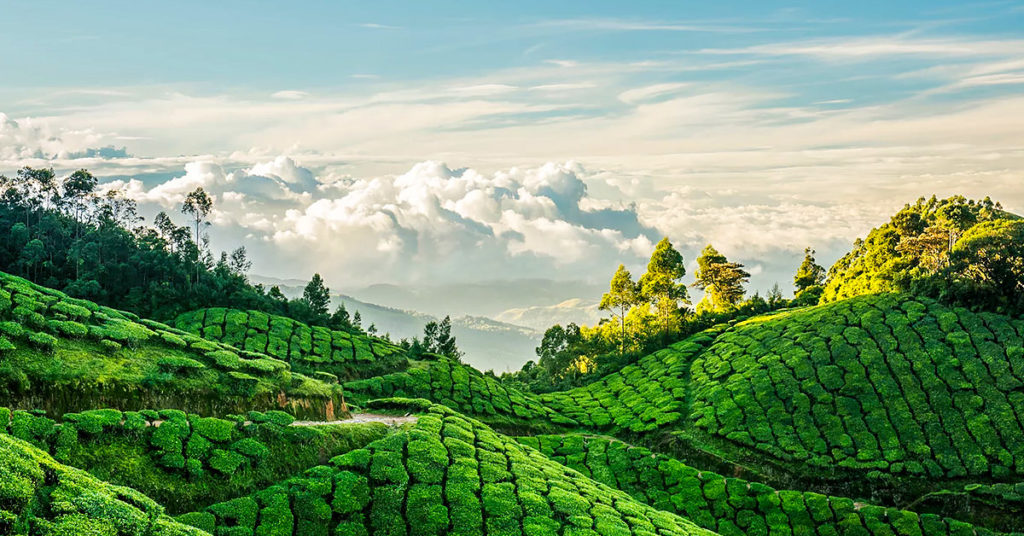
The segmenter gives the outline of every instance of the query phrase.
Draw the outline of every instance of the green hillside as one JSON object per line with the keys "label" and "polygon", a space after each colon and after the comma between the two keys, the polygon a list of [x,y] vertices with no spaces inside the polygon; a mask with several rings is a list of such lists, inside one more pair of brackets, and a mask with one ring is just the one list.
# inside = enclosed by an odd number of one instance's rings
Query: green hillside
{"label": "green hillside", "polygon": [[293,372],[287,363],[262,354],[240,352],[231,346],[203,339],[157,322],[141,320],[131,314],[77,299],[0,272],[0,387],[0,405],[26,409],[41,408],[55,415],[78,410],[111,407],[127,410],[171,408],[219,416],[256,409],[287,409],[295,414],[315,418],[328,418],[345,413],[341,387]]}
{"label": "green hillside", "polygon": [[406,371],[343,384],[351,402],[359,405],[376,398],[399,397],[428,399],[475,417],[493,426],[544,428],[577,425],[575,421],[565,417],[543,403],[538,396],[504,386],[494,377],[484,374],[473,368],[444,358],[433,361],[421,361],[414,364]]}
{"label": "green hillside", "polygon": [[852,250],[837,261],[829,271],[822,298],[825,302],[878,292],[909,292],[926,295],[969,308],[1018,314],[1024,311],[1024,219],[1003,210],[1001,205],[987,198],[981,201],[967,200],[962,195],[940,200],[933,197],[907,205],[884,224],[874,229],[864,238],[856,241]]}
{"label": "green hillside", "polygon": [[204,511],[181,516],[177,519],[219,534],[334,535],[485,535],[500,536],[553,534],[576,535],[686,535],[711,534],[682,518],[656,509],[558,463],[472,419],[461,416],[446,407],[422,402],[423,412],[416,424],[362,448],[332,459],[330,465],[308,470],[305,475],[247,496],[208,507]]}
{"label": "green hillside", "polygon": [[931,301],[890,294],[862,297],[744,323],[720,337],[694,361],[691,371],[693,388],[692,416],[698,428],[784,460],[795,460],[818,468],[843,467],[933,477],[980,477],[1006,478],[1024,473],[1024,384],[1023,321],[1001,316],[946,307]]}
{"label": "green hillside", "polygon": [[[581,435],[518,437],[521,443],[536,448],[552,459],[597,481],[626,492],[641,501],[662,510],[673,512],[723,536],[741,536],[745,534],[818,534],[913,535],[934,536],[960,534],[991,534],[987,529],[972,526],[960,520],[867,504],[852,499],[792,490],[777,490],[766,485],[697,469],[675,459],[615,440]],[[1014,531],[1024,529],[1024,521],[1014,516],[1000,518],[995,521]]]}
{"label": "green hillside", "polygon": [[132,489],[107,484],[79,470],[62,465],[46,454],[23,441],[4,434],[0,434],[0,515],[0,534],[17,534],[29,536],[62,535],[127,536],[203,536],[207,533],[176,522],[164,515],[162,507],[147,497]]}
{"label": "green hillside", "polygon": [[300,427],[292,425],[293,417],[281,411],[251,412],[244,419],[228,420],[186,414],[177,410],[126,412],[110,409],[64,414],[59,423],[44,416],[0,408],[0,432],[28,442],[65,464],[84,470],[110,483],[129,486],[158,501],[172,513],[188,511],[242,494],[247,490],[272,484],[323,462],[330,457],[361,447],[385,434],[388,427],[381,423],[339,424]]}
{"label": "green hillside", "polygon": [[381,339],[318,326],[311,326],[286,317],[254,311],[218,308],[209,308],[178,315],[175,321],[176,328],[209,340],[220,341],[246,351],[265,354],[290,363],[294,371],[312,375],[323,372],[348,380],[384,374],[405,367],[406,357],[401,349]]}

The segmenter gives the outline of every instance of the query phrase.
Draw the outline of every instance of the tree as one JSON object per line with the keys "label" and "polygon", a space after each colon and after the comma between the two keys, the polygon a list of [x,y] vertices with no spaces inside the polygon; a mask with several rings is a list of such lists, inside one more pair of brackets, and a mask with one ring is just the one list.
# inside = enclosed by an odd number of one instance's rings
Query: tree
{"label": "tree", "polygon": [[808,246],[805,250],[805,256],[794,277],[794,284],[796,288],[796,294],[799,294],[805,290],[813,286],[819,286],[823,284],[825,279],[825,269],[821,265],[817,264],[814,257],[815,251]]}
{"label": "tree", "polygon": [[252,268],[252,262],[248,260],[246,246],[241,246],[232,251],[230,256],[229,267],[233,273],[243,276]]}
{"label": "tree", "polygon": [[450,318],[447,314],[439,325],[434,350],[438,354],[446,356],[456,361],[461,361],[461,357],[464,355],[457,346],[455,337],[451,335],[451,322]]}
{"label": "tree", "polygon": [[535,350],[538,357],[538,365],[544,369],[553,379],[564,375],[566,370],[570,367],[577,357],[574,350],[581,339],[581,331],[579,326],[574,323],[571,323],[564,328],[557,324],[545,331],[541,344]]}
{"label": "tree", "polygon": [[330,292],[319,273],[315,273],[310,281],[305,287],[303,291],[303,300],[309,308],[311,313],[317,318],[321,320],[326,319],[329,311],[330,296]]}
{"label": "tree", "polygon": [[340,330],[348,330],[352,328],[351,318],[344,304],[345,303],[340,303],[333,314],[332,314],[330,323],[332,328]]}
{"label": "tree", "polygon": [[778,283],[774,283],[767,295],[767,302],[770,308],[772,309],[779,308],[784,301],[783,293]]}
{"label": "tree", "polygon": [[195,226],[195,243],[197,246],[201,243],[200,236],[200,227],[205,221],[212,209],[212,200],[202,187],[199,187],[187,195],[181,209],[182,213],[192,216]]}
{"label": "tree", "polygon": [[709,301],[711,309],[720,310],[732,308],[741,300],[745,293],[743,284],[749,281],[750,274],[743,269],[743,265],[739,263],[729,262],[727,258],[716,250],[712,245],[708,244],[697,259],[698,269],[695,275],[696,281],[693,285],[705,291],[705,300]]}
{"label": "tree", "polygon": [[600,310],[617,311],[621,327],[620,354],[624,354],[624,349],[626,337],[626,313],[640,300],[638,285],[632,281],[631,273],[621,263],[611,279],[609,292],[604,294],[599,305]]}
{"label": "tree", "polygon": [[446,316],[441,322],[433,321],[428,322],[424,327],[424,332],[421,345],[422,349],[421,352],[427,352],[445,356],[456,361],[461,361],[461,357],[465,354],[458,349],[455,338],[451,334],[451,323],[450,316]]}
{"label": "tree", "polygon": [[639,291],[642,298],[655,307],[656,313],[663,332],[671,331],[675,317],[679,313],[680,303],[689,304],[689,296],[685,285],[680,282],[686,273],[682,255],[675,249],[666,236],[658,242],[647,266],[647,272],[639,279]]}
{"label": "tree", "polygon": [[352,326],[358,330],[362,330],[362,318],[360,312],[357,310],[354,314],[352,320]]}

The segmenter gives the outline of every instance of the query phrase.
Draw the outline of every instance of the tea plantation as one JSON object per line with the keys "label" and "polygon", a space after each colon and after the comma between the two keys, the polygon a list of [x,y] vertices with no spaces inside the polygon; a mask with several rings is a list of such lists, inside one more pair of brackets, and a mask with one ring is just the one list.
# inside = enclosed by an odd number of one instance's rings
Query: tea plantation
{"label": "tea plantation", "polygon": [[290,363],[293,370],[308,374],[327,373],[345,380],[374,376],[402,368],[407,360],[401,349],[381,339],[317,326],[310,326],[286,317],[266,314],[258,311],[245,311],[233,309],[211,308],[181,314],[174,323],[180,329],[206,339],[219,341],[250,352],[265,354]]}
{"label": "tea plantation", "polygon": [[936,478],[989,477],[1003,480],[1024,474],[1024,352],[1024,321],[987,313],[978,314],[890,293],[856,298],[743,324],[721,336],[694,361],[691,371],[693,390],[691,417],[698,428],[783,460],[795,460],[822,469],[835,466]]}
{"label": "tea plantation", "polygon": [[0,534],[17,534],[31,536],[57,535],[138,536],[205,536],[204,532],[173,521],[163,514],[163,508],[151,499],[132,489],[107,484],[82,471],[61,465],[48,455],[23,441],[0,433]]}
{"label": "tea plantation", "polygon": [[61,293],[0,272],[0,405],[26,409],[40,408],[54,414],[112,406],[120,409],[173,408],[219,416],[256,409],[286,409],[299,416],[320,419],[343,415],[345,410],[341,386],[291,371],[288,363],[262,354],[240,351],[229,345],[204,339],[153,321],[141,320],[131,314],[69,297]]}
{"label": "tea plantation", "polygon": [[[905,294],[873,294],[721,324],[645,356],[581,388],[542,394],[521,391],[458,361],[429,354],[415,360],[400,348],[379,339],[313,326],[257,311],[213,307],[178,316],[172,328],[0,273],[0,470],[0,534],[166,534],[228,536],[311,535],[553,535],[986,536],[1024,529],[1024,319],[972,311]],[[388,425],[374,414],[345,423],[350,407],[385,414],[410,422]]]}
{"label": "tea plantation", "polygon": [[576,535],[691,535],[710,534],[683,518],[639,502],[624,493],[544,457],[539,452],[443,406],[428,404],[414,426],[331,460],[330,465],[309,469],[304,475],[250,495],[208,507],[204,511],[178,516],[179,520],[218,534],[335,535],[397,534],[408,535],[490,535],[499,536],[557,534]]}
{"label": "tea plantation", "polygon": [[504,386],[493,377],[483,374],[471,367],[441,357],[434,361],[418,362],[407,371],[344,384],[350,400],[357,405],[372,399],[391,397],[422,398],[438,402],[477,418],[494,426],[557,427],[577,424],[572,419],[566,418],[542,403],[537,396]]}
{"label": "tea plantation", "polygon": [[144,410],[137,412],[108,409],[63,414],[61,424],[43,415],[0,408],[0,432],[21,439],[50,454],[58,461],[87,471],[108,482],[132,487],[158,501],[173,514],[236,496],[248,489],[269,485],[320,463],[329,458],[362,446],[385,435],[388,427],[381,423],[343,425],[291,426],[294,417],[281,411],[256,412],[231,420],[185,414],[179,410]]}
{"label": "tea plantation", "polygon": [[[577,435],[518,437],[521,444],[533,446],[552,459],[607,485],[625,491],[639,500],[662,510],[673,512],[723,536],[741,536],[745,534],[830,534],[912,535],[991,534],[988,530],[955,519],[860,503],[852,499],[792,490],[777,490],[766,485],[697,469],[675,459],[609,438]],[[995,521],[1015,529],[1024,529],[1024,521],[1015,516],[1006,516]]]}

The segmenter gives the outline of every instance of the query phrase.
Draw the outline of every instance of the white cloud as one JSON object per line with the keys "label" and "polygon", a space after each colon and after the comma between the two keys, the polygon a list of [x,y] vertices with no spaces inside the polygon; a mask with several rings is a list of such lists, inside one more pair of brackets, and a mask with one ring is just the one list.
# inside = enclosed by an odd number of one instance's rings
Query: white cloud
{"label": "white cloud", "polygon": [[292,100],[297,100],[305,98],[310,94],[304,91],[294,90],[282,90],[276,92],[271,95],[272,97],[277,99]]}
{"label": "white cloud", "polygon": [[869,36],[867,37],[844,37],[786,43],[775,43],[736,48],[715,49],[711,48],[699,51],[705,54],[783,56],[804,56],[822,59],[868,59],[880,57],[905,56],[919,56],[949,58],[994,57],[1018,54],[1024,47],[1024,40],[988,40],[948,38],[938,39],[883,36]]}
{"label": "white cloud", "polygon": [[625,91],[618,95],[618,99],[628,104],[633,104],[645,101],[662,96],[675,93],[691,84],[683,83],[664,83],[636,88]]}

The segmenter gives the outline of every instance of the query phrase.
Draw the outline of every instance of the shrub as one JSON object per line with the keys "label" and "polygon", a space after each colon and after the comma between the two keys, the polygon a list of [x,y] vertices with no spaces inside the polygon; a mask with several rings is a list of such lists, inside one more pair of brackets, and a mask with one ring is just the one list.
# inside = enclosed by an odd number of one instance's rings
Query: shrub
{"label": "shrub", "polygon": [[158,358],[157,363],[160,368],[172,372],[189,372],[201,370],[206,368],[204,364],[193,359],[182,356],[166,356]]}
{"label": "shrub", "polygon": [[214,449],[208,461],[209,466],[223,474],[230,477],[246,460],[244,456],[238,453],[221,449]]}
{"label": "shrub", "polygon": [[34,332],[29,335],[29,342],[34,346],[45,351],[53,351],[58,343],[57,339],[51,335],[41,332]]}
{"label": "shrub", "polygon": [[99,342],[100,346],[109,354],[115,354],[122,349],[122,345],[118,342],[111,340],[105,339],[100,341]]}
{"label": "shrub", "polygon": [[17,347],[9,340],[4,336],[0,335],[0,356],[6,355],[14,351]]}

